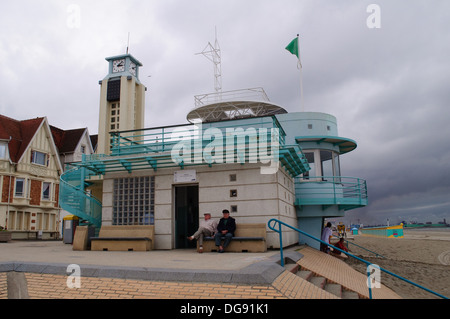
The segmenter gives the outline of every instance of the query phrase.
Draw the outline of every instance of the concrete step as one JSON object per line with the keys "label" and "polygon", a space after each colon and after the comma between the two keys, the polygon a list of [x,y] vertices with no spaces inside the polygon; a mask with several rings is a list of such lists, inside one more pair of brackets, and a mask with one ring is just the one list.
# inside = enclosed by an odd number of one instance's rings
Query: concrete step
{"label": "concrete step", "polygon": [[[298,276],[308,281],[322,289],[337,296],[338,297],[344,299],[359,299],[359,295],[355,292],[346,290],[342,288],[343,287],[339,284],[327,283],[327,279],[323,277],[314,275],[315,274],[306,269],[298,269],[298,272],[291,271]],[[293,265],[288,265],[291,266]]]}
{"label": "concrete step", "polygon": [[318,276],[312,276],[309,281],[313,284],[322,289],[324,289],[324,288],[326,284],[326,278]]}
{"label": "concrete step", "polygon": [[360,299],[358,293],[352,291],[344,290],[342,292],[342,299]]}
{"label": "concrete step", "polygon": [[296,273],[297,275],[298,276],[304,279],[305,280],[309,281],[310,279],[313,275],[314,274],[310,271],[306,270],[301,270]]}
{"label": "concrete step", "polygon": [[342,298],[342,286],[338,284],[333,284],[329,283],[325,285],[324,290],[340,298]]}
{"label": "concrete step", "polygon": [[285,264],[284,268],[289,271],[294,274],[298,273],[299,269],[299,265],[297,264],[287,263],[289,264]]}

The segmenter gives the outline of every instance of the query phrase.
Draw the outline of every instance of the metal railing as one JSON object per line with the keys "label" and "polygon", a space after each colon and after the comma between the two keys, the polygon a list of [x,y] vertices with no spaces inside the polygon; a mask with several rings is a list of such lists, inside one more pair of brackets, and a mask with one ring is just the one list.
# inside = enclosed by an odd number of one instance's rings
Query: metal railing
{"label": "metal railing", "polygon": [[349,209],[367,205],[368,198],[367,193],[367,184],[365,180],[356,177],[336,176],[306,176],[295,178],[296,205],[341,205],[345,209]]}
{"label": "metal railing", "polygon": [[321,240],[303,231],[276,219],[270,219],[268,222],[268,227],[272,230],[279,234],[280,246],[280,254],[281,266],[284,267],[283,243],[282,238],[282,226],[285,226],[322,244],[326,245],[347,255],[348,256],[360,261],[364,263],[368,266],[367,269],[369,296],[370,299],[372,299],[372,294],[371,277],[370,266],[384,272],[404,281],[426,291],[439,297],[445,299],[449,299],[441,294],[440,294],[422,286],[387,270],[354,255],[341,249],[336,247]]}
{"label": "metal railing", "polygon": [[85,178],[94,174],[86,172],[89,171],[82,167],[80,168],[76,168],[66,171],[60,178],[59,203],[61,208],[78,217],[89,222],[89,223],[95,225],[98,229],[101,226],[102,204],[94,197],[89,193],[84,190]]}
{"label": "metal railing", "polygon": [[[275,116],[267,117],[254,118],[246,120],[233,120],[214,123],[204,123],[180,125],[168,126],[145,129],[114,132],[110,132],[111,136],[111,148],[113,156],[128,155],[146,153],[159,153],[170,152],[174,146],[181,142],[201,143],[210,143],[213,135],[216,140],[217,138],[216,134],[221,134],[223,145],[232,141],[240,147],[250,138],[258,138],[263,132],[267,134],[267,141],[270,145],[271,140],[277,137],[279,145],[284,145],[286,134]],[[239,140],[236,143],[234,137]],[[273,132],[277,132],[276,136]]]}
{"label": "metal railing", "polygon": [[224,101],[233,101],[247,99],[247,100],[266,101],[270,101],[266,93],[263,88],[251,88],[249,89],[236,90],[221,92],[217,93],[217,92],[213,93],[197,95],[194,97],[195,101],[195,106],[197,107],[212,103]]}

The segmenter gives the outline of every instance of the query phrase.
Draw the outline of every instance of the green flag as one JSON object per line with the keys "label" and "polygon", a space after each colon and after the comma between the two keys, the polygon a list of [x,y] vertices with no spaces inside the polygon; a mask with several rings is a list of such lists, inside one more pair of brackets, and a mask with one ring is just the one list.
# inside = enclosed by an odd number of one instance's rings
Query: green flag
{"label": "green flag", "polygon": [[298,42],[298,37],[297,37],[291,41],[285,49],[287,50],[294,55],[296,55],[298,59],[299,57],[300,59],[299,55]]}

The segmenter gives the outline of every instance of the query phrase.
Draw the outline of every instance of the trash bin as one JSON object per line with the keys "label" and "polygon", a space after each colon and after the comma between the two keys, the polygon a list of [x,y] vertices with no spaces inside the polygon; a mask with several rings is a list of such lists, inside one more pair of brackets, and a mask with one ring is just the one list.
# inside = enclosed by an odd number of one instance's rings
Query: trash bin
{"label": "trash bin", "polygon": [[356,228],[352,228],[352,235],[358,235],[358,229]]}
{"label": "trash bin", "polygon": [[72,244],[73,242],[75,230],[79,223],[79,218],[76,216],[72,215],[68,215],[63,218],[63,243],[68,244]]}

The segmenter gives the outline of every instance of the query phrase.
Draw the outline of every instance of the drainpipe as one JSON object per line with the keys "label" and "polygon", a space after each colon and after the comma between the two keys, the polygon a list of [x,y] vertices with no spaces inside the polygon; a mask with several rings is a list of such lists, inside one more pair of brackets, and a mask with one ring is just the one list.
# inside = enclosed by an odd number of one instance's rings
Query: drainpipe
{"label": "drainpipe", "polygon": [[[6,217],[5,226],[6,231],[8,228],[8,222],[10,207],[9,209],[10,203],[11,185],[12,176],[11,175],[7,176],[9,177],[8,196],[7,205]],[[12,135],[11,137],[10,135],[9,140],[7,143],[8,154],[10,165],[14,165],[14,164],[11,159],[11,157],[9,153],[9,144],[12,139]]]}

